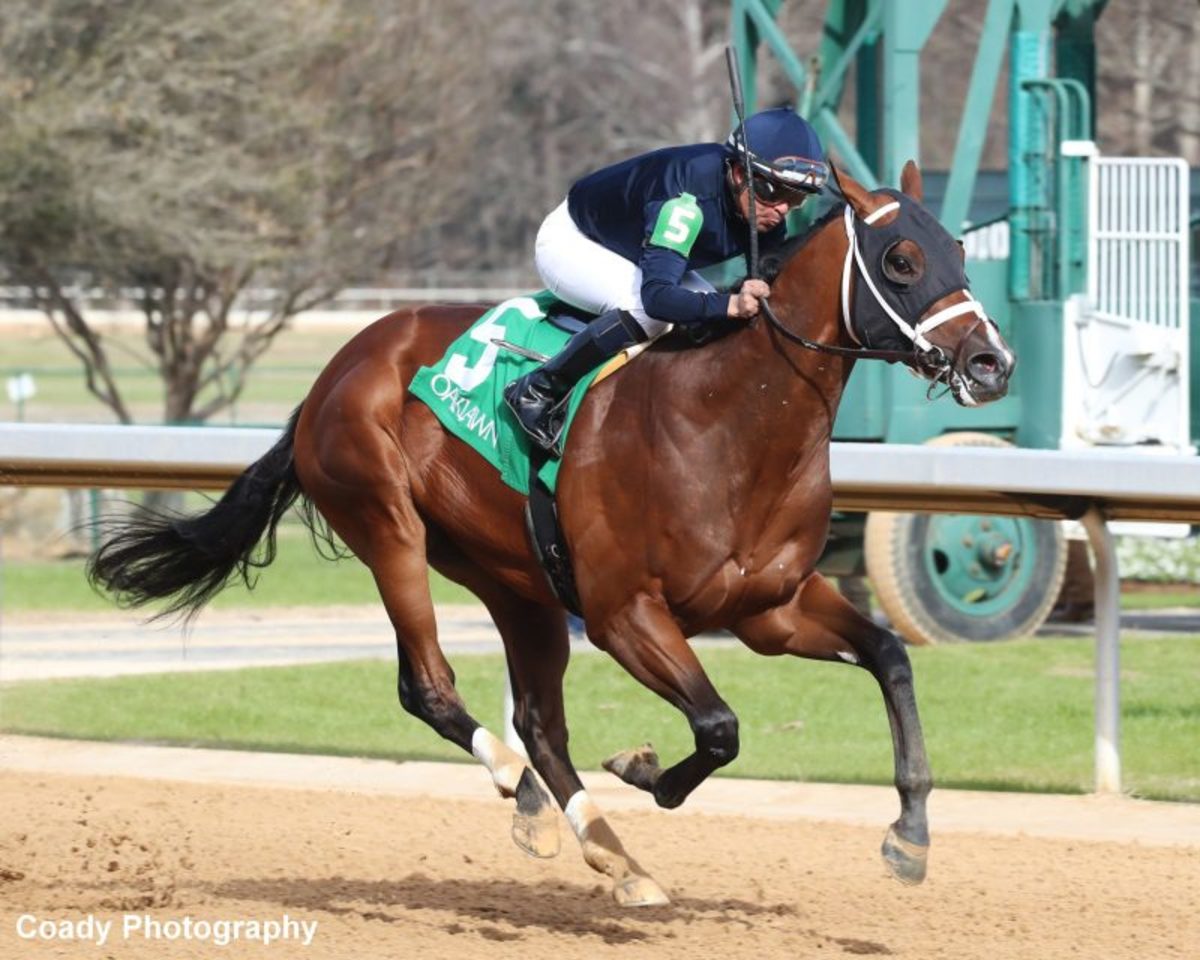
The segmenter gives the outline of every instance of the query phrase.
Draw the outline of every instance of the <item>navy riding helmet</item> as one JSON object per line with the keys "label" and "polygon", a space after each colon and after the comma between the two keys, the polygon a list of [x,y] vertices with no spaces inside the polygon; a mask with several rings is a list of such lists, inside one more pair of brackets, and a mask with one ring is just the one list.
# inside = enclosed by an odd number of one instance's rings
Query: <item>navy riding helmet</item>
{"label": "navy riding helmet", "polygon": [[[755,175],[787,189],[810,193],[819,193],[830,173],[818,136],[810,124],[789,107],[779,107],[758,112],[744,120],[752,170]],[[740,160],[742,153],[741,129],[736,127],[726,140],[726,147]]]}

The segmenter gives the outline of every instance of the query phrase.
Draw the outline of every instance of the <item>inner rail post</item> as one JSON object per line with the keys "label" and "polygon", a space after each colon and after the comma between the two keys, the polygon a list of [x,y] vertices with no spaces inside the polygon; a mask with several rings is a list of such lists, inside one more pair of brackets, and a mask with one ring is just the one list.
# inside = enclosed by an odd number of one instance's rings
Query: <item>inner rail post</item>
{"label": "inner rail post", "polygon": [[1089,540],[1094,560],[1094,590],[1096,639],[1095,654],[1095,770],[1094,789],[1098,794],[1121,792],[1120,719],[1119,574],[1114,540],[1102,509],[1094,503],[1081,519]]}

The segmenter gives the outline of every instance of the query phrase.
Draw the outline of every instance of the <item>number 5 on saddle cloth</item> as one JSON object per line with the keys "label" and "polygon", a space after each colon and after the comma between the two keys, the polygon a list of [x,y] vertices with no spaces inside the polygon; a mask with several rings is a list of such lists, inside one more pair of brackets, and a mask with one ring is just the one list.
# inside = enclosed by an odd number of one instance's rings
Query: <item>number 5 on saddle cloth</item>
{"label": "number 5 on saddle cloth", "polygon": [[[525,512],[530,539],[559,599],[576,614],[579,610],[569,558],[559,530],[554,498],[560,462],[532,444],[504,402],[503,388],[561,349],[581,325],[551,293],[543,291],[500,303],[481,316],[469,330],[452,343],[439,363],[418,369],[408,391],[429,406],[448,432],[465,442],[498,470],[504,483],[530,498]],[[564,440],[585,393],[593,383],[619,368],[638,348],[632,348],[581,379],[568,398],[563,431]]]}

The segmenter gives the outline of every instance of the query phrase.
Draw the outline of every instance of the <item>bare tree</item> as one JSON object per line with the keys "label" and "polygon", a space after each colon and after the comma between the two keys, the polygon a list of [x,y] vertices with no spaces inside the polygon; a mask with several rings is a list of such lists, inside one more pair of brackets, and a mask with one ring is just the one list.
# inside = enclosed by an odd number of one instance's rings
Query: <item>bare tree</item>
{"label": "bare tree", "polygon": [[[250,368],[297,312],[325,300],[348,282],[375,274],[398,237],[453,214],[462,190],[442,174],[473,147],[479,101],[490,95],[489,86],[473,79],[483,70],[481,9],[469,0],[339,0],[283,0],[269,5],[252,0],[109,2],[102,0],[9,0],[0,35],[0,257],[12,283],[23,284],[85,370],[89,389],[125,423],[133,418],[110,358],[110,345],[80,302],[79,287],[99,288],[136,303],[144,317],[146,360],[163,379],[165,421],[204,420],[238,399]],[[252,289],[257,302],[239,308]]]}
{"label": "bare tree", "polygon": [[[474,188],[469,222],[475,230],[441,231],[437,249],[444,265],[532,268],[532,237],[543,217],[563,198],[571,182],[588,172],[634,154],[669,145],[725,138],[731,113],[722,53],[728,34],[729,10],[726,0],[681,0],[677,3],[648,5],[637,0],[608,0],[604,3],[558,0],[492,0],[488,70],[492,85],[503,92],[503,105],[490,118],[480,141],[487,145],[483,164],[487,174]],[[421,251],[409,251],[404,261],[411,263]]]}
{"label": "bare tree", "polygon": [[1097,42],[1099,66],[1098,116],[1103,145],[1108,152],[1141,155],[1160,153],[1182,154],[1192,163],[1200,162],[1200,44],[1200,4],[1195,0],[1135,0],[1131,3],[1109,5],[1097,25]]}

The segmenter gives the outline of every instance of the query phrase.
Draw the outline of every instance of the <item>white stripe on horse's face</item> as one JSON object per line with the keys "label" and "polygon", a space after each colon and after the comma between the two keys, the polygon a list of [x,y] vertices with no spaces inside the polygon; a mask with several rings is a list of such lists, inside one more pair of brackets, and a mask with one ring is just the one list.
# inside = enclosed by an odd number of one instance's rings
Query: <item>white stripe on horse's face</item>
{"label": "white stripe on horse's face", "polygon": [[1007,369],[1012,370],[1016,360],[1015,356],[1000,336],[997,325],[988,317],[985,324],[986,330],[986,336],[990,345],[1000,353],[1005,358]]}

